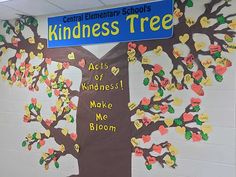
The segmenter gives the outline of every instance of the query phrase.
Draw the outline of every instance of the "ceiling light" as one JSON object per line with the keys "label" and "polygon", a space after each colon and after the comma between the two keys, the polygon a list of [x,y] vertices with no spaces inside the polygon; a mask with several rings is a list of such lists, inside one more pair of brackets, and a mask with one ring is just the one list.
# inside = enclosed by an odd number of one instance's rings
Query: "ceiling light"
{"label": "ceiling light", "polygon": [[10,1],[8,0],[0,0],[0,3]]}

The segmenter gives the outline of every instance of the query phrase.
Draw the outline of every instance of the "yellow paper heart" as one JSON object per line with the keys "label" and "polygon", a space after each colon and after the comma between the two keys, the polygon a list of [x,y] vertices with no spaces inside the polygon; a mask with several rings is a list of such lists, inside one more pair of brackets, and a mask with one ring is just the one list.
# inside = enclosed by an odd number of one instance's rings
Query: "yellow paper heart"
{"label": "yellow paper heart", "polygon": [[41,133],[37,132],[36,135],[36,137],[39,141],[41,138]]}
{"label": "yellow paper heart", "polygon": [[131,144],[135,147],[139,145],[139,141],[135,138],[133,137],[131,140]]}
{"label": "yellow paper heart", "polygon": [[42,157],[44,160],[48,158],[49,155],[47,153],[43,153]]}
{"label": "yellow paper heart", "polygon": [[34,53],[32,52],[29,53],[29,58],[32,59],[36,58],[35,57]]}
{"label": "yellow paper heart", "polygon": [[150,64],[151,62],[151,60],[149,58],[145,57],[143,57],[142,60],[142,64]]}
{"label": "yellow paper heart", "polygon": [[135,63],[137,58],[136,57],[132,57],[128,56],[128,62],[132,63],[133,65]]}
{"label": "yellow paper heart", "polygon": [[195,22],[194,18],[190,17],[188,17],[187,16],[186,21],[187,26],[191,27],[191,26],[195,24]]}
{"label": "yellow paper heart", "polygon": [[67,128],[63,128],[61,131],[61,132],[65,137],[68,133],[68,129]]}
{"label": "yellow paper heart", "polygon": [[212,81],[211,77],[207,76],[206,78],[203,78],[201,83],[205,86],[212,86]]}
{"label": "yellow paper heart", "polygon": [[176,90],[176,88],[175,84],[168,84],[166,87],[166,88],[168,91],[172,91],[172,92]]}
{"label": "yellow paper heart", "polygon": [[68,54],[68,59],[71,60],[75,60],[75,56],[74,52],[72,52]]}
{"label": "yellow paper heart", "polygon": [[74,147],[75,150],[78,154],[80,151],[80,146],[77,144],[75,144]]}
{"label": "yellow paper heart", "polygon": [[170,118],[166,118],[164,121],[164,122],[168,127],[172,126],[174,121],[172,121],[174,120]]}
{"label": "yellow paper heart", "polygon": [[203,125],[202,124],[201,129],[204,133],[208,134],[212,132],[212,126],[210,125]]}
{"label": "yellow paper heart", "polygon": [[153,71],[146,70],[144,74],[145,76],[146,77],[150,79],[151,79],[153,75]]}
{"label": "yellow paper heart", "polygon": [[37,55],[39,59],[43,59],[43,55],[44,56],[42,52],[38,53]]}
{"label": "yellow paper heart", "polygon": [[135,109],[137,105],[135,104],[137,103],[130,103],[132,102],[128,103],[129,110],[131,111]]}
{"label": "yellow paper heart", "polygon": [[135,49],[130,49],[132,50],[127,51],[128,56],[132,58],[135,57],[136,53]]}
{"label": "yellow paper heart", "polygon": [[120,69],[114,66],[114,67],[111,68],[111,71],[114,76],[118,75],[118,74],[120,71]]}
{"label": "yellow paper heart", "polygon": [[136,114],[138,116],[140,116],[144,115],[144,111],[139,109],[137,109]]}
{"label": "yellow paper heart", "polygon": [[201,62],[202,65],[206,68],[207,68],[212,65],[213,60],[210,58],[205,58],[207,59],[203,59]]}
{"label": "yellow paper heart", "polygon": [[57,118],[55,114],[53,114],[50,116],[50,120],[55,121],[57,120]]}
{"label": "yellow paper heart", "polygon": [[29,39],[28,37],[28,42],[31,44],[35,44],[35,38],[34,37],[30,37]]}
{"label": "yellow paper heart", "polygon": [[218,65],[225,66],[225,60],[222,58],[217,58],[216,61],[217,66]]}
{"label": "yellow paper heart", "polygon": [[184,83],[187,84],[191,84],[195,81],[194,80],[190,74],[186,74],[184,77]]}
{"label": "yellow paper heart", "polygon": [[60,70],[61,70],[63,66],[61,65],[63,64],[59,63],[57,65],[57,69]]}
{"label": "yellow paper heart", "polygon": [[174,156],[176,156],[178,153],[178,149],[172,145],[168,147],[170,148],[168,149],[170,153]]}
{"label": "yellow paper heart", "polygon": [[7,48],[6,47],[2,47],[1,50],[4,55],[7,51]]}
{"label": "yellow paper heart", "polygon": [[179,8],[176,8],[174,11],[174,18],[178,19],[179,18],[183,15],[183,11],[182,13]]}
{"label": "yellow paper heart", "polygon": [[60,151],[63,153],[65,152],[65,147],[62,143],[62,145],[60,145],[59,150]]}
{"label": "yellow paper heart", "polygon": [[37,49],[40,50],[42,50],[44,47],[45,46],[41,43],[38,43]]}
{"label": "yellow paper heart", "polygon": [[201,18],[200,23],[203,29],[204,28],[208,28],[210,25],[210,20],[206,17],[205,16]]}
{"label": "yellow paper heart", "polygon": [[181,43],[185,44],[189,39],[189,34],[185,33],[187,34],[185,34],[181,36],[179,36],[179,39]]}
{"label": "yellow paper heart", "polygon": [[204,113],[202,114],[200,114],[198,118],[201,122],[205,122],[208,121],[209,117],[208,118],[208,114]]}
{"label": "yellow paper heart", "polygon": [[195,46],[196,51],[199,51],[205,48],[206,46],[207,45],[203,42],[195,42],[194,46]]}
{"label": "yellow paper heart", "polygon": [[37,117],[37,121],[42,122],[42,116],[38,115]]}
{"label": "yellow paper heart", "polygon": [[158,114],[154,114],[156,115],[152,115],[151,120],[155,123],[160,120],[160,115]]}
{"label": "yellow paper heart", "polygon": [[156,50],[155,48],[154,51],[156,55],[161,56],[163,51],[163,50],[162,46],[157,46]]}
{"label": "yellow paper heart", "polygon": [[183,51],[178,48],[174,48],[173,53],[174,57],[177,58],[181,57],[183,55]]}
{"label": "yellow paper heart", "polygon": [[231,29],[234,30],[236,30],[236,19],[231,20],[233,21],[227,26]]}
{"label": "yellow paper heart", "polygon": [[184,101],[180,98],[175,97],[173,103],[174,106],[181,106],[181,105],[183,102]]}
{"label": "yellow paper heart", "polygon": [[46,130],[45,133],[44,133],[47,138],[49,138],[51,134],[50,130]]}
{"label": "yellow paper heart", "polygon": [[183,127],[178,126],[177,128],[176,126],[176,132],[180,134],[180,135],[184,135],[186,130],[186,129],[187,128]]}
{"label": "yellow paper heart", "polygon": [[142,128],[143,124],[143,122],[142,124],[139,120],[135,120],[137,121],[134,121],[134,124],[137,130],[141,128]]}
{"label": "yellow paper heart", "polygon": [[175,162],[171,159],[169,155],[166,155],[164,158],[164,160],[169,167],[173,166]]}
{"label": "yellow paper heart", "polygon": [[236,50],[236,44],[234,43],[235,44],[230,44],[227,48],[228,52],[231,53],[235,52]]}
{"label": "yellow paper heart", "polygon": [[20,53],[23,54],[25,53],[25,49],[20,49]]}
{"label": "yellow paper heart", "polygon": [[175,70],[174,69],[173,74],[176,78],[181,79],[183,78],[183,73],[184,75],[183,70],[181,70],[180,68]]}
{"label": "yellow paper heart", "polygon": [[61,99],[58,99],[56,102],[56,106],[58,110],[61,108],[62,104],[63,103]]}

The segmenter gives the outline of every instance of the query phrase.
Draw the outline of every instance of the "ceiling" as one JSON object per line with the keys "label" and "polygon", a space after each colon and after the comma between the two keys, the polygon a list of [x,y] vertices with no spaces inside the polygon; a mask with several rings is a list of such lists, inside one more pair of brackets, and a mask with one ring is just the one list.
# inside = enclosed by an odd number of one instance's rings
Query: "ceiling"
{"label": "ceiling", "polygon": [[134,3],[148,1],[146,0],[10,0],[6,2],[0,2],[0,20],[5,20],[17,18],[19,13],[20,14],[29,15],[33,16],[50,15],[62,13],[66,13],[74,11],[84,11],[107,8],[114,6],[120,6]]}

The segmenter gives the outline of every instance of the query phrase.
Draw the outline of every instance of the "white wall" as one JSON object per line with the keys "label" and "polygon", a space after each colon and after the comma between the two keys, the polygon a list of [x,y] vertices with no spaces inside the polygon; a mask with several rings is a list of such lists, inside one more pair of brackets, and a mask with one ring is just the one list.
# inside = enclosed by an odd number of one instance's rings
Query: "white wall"
{"label": "white wall", "polygon": [[[167,167],[163,169],[158,165],[155,165],[151,171],[147,171],[143,159],[133,156],[132,163],[132,169],[133,177],[225,177],[235,177],[236,173],[236,115],[236,106],[235,102],[236,98],[236,73],[235,60],[233,62],[234,66],[230,68],[224,77],[225,78],[222,84],[214,82],[214,86],[207,88],[203,100],[202,111],[208,113],[210,118],[210,123],[213,127],[213,131],[210,135],[209,141],[197,143],[189,142],[172,131],[164,137],[178,147],[180,152],[177,158],[178,167],[174,170]],[[39,131],[41,128],[35,124],[27,124],[23,123],[22,118],[24,111],[24,105],[28,103],[32,97],[36,97],[40,99],[44,107],[49,107],[53,104],[53,100],[47,97],[44,89],[36,93],[31,93],[25,88],[10,87],[6,81],[0,80],[0,177],[10,177],[21,176],[30,177],[35,176],[40,177],[44,176],[53,177],[59,176],[63,177],[77,172],[77,165],[73,158],[67,157],[62,159],[60,168],[56,169],[53,167],[46,171],[38,164],[42,151],[34,149],[30,152],[21,147],[21,142],[27,134],[36,130]],[[140,69],[140,64],[130,66],[130,74],[131,100],[139,100],[138,95],[144,96],[149,94],[143,87],[139,86],[142,81],[138,82],[137,78],[142,78],[143,73]],[[103,55],[116,44],[106,44],[102,45],[87,46],[85,47],[99,57]],[[175,96],[182,97],[186,103],[193,96],[197,96],[189,90],[188,92],[174,93]],[[71,79],[75,81],[81,73],[75,69],[71,69],[67,74]],[[40,34],[46,38],[46,21],[42,20],[40,23]],[[232,9],[224,13],[234,13],[236,8],[236,3],[234,0]],[[163,139],[155,131],[152,135],[154,138]],[[200,9],[195,7],[195,11],[191,11],[192,14],[199,14]],[[236,52],[231,57],[233,61],[236,58]],[[0,64],[1,68],[6,58],[3,58]],[[182,111],[184,107],[180,107],[177,111],[177,113]],[[197,1],[200,7],[202,2]],[[53,142],[49,143],[54,146]]]}

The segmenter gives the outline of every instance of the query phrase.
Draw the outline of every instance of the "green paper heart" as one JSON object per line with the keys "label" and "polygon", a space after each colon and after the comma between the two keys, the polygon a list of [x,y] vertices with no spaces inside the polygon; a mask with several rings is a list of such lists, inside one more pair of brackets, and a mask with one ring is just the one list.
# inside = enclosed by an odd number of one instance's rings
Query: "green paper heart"
{"label": "green paper heart", "polygon": [[40,158],[39,162],[41,166],[44,162],[44,159],[42,158]]}
{"label": "green paper heart", "polygon": [[190,140],[192,137],[192,133],[190,131],[186,131],[185,136],[186,140]]}
{"label": "green paper heart", "polygon": [[166,74],[165,73],[162,69],[158,74],[158,76],[162,77]]}
{"label": "green paper heart", "polygon": [[218,74],[215,74],[215,77],[216,81],[221,82],[223,81],[223,76]]}
{"label": "green paper heart", "polygon": [[188,0],[186,4],[187,7],[193,7],[193,1],[192,0]]}
{"label": "green paper heart", "polygon": [[27,144],[27,142],[25,141],[22,142],[22,147],[25,147]]}
{"label": "green paper heart", "polygon": [[183,121],[180,119],[175,119],[174,122],[176,125],[181,126],[183,125]]}
{"label": "green paper heart", "polygon": [[200,106],[194,106],[193,108],[195,112],[199,112],[200,110]]}
{"label": "green paper heart", "polygon": [[147,86],[149,83],[149,79],[147,78],[146,77],[143,81],[144,86]]}
{"label": "green paper heart", "polygon": [[164,96],[164,91],[160,88],[158,91],[158,92],[162,98],[163,94]]}
{"label": "green paper heart", "polygon": [[172,114],[176,112],[175,111],[174,108],[170,105],[168,105],[168,112]]}
{"label": "green paper heart", "polygon": [[148,165],[150,164],[146,165],[146,167],[149,171],[150,170],[152,169],[152,165]]}
{"label": "green paper heart", "polygon": [[221,53],[220,52],[216,52],[213,54],[213,58],[216,59],[221,57]]}
{"label": "green paper heart", "polygon": [[59,163],[56,161],[54,164],[56,168],[59,168]]}
{"label": "green paper heart", "polygon": [[224,24],[226,21],[225,17],[222,15],[217,17],[217,22],[220,24]]}

